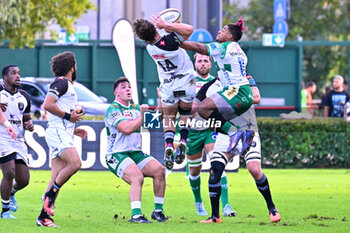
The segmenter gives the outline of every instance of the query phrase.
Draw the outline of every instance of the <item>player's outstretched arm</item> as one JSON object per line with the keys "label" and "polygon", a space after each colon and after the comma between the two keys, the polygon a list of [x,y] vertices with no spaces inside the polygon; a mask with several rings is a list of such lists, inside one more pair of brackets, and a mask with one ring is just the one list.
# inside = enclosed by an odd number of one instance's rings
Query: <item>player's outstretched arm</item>
{"label": "player's outstretched arm", "polygon": [[187,40],[189,38],[193,31],[193,26],[187,24],[181,23],[168,23],[162,19],[163,18],[153,16],[152,19],[153,23],[156,27],[160,29],[164,29],[167,31],[174,31],[180,35],[184,40]]}
{"label": "player's outstretched arm", "polygon": [[208,55],[208,51],[206,45],[204,44],[192,41],[185,41],[179,46],[186,50],[189,50],[194,52],[199,53],[203,55]]}
{"label": "player's outstretched arm", "polygon": [[149,109],[149,106],[145,104],[144,104],[140,106],[140,113],[141,113],[139,117],[135,119],[130,121],[126,120],[120,122],[117,126],[116,129],[124,134],[129,135],[136,131],[142,124],[143,120],[143,113]]}

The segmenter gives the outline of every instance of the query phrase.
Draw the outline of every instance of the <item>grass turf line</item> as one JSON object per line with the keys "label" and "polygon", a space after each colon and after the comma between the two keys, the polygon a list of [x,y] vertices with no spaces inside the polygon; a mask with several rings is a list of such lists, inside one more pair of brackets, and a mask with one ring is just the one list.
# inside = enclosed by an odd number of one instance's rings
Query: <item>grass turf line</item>
{"label": "grass turf line", "polygon": [[[281,222],[273,224],[269,222],[268,212],[263,198],[258,191],[252,178],[246,169],[240,169],[239,173],[227,173],[229,186],[229,201],[239,215],[233,218],[223,217],[222,224],[199,224],[198,222],[206,217],[196,215],[193,196],[187,180],[184,173],[173,173],[167,179],[167,187],[164,206],[166,215],[170,219],[165,223],[141,224],[134,224],[128,223],[131,214],[128,194],[129,186],[108,171],[98,172],[80,171],[63,186],[57,199],[54,219],[56,224],[62,226],[54,232],[183,232],[343,232],[347,232],[350,228],[350,170],[312,169],[299,170],[289,169],[265,169],[264,171],[268,178],[272,192],[273,199],[282,216]],[[19,205],[18,211],[14,215],[19,219],[15,220],[0,219],[0,232],[46,232],[47,229],[35,226],[35,221],[42,207],[41,197],[44,191],[50,176],[50,171],[31,171],[31,180],[29,186],[15,195]],[[154,207],[153,200],[152,182],[151,178],[146,178],[144,183],[142,199],[142,211],[148,219]],[[206,210],[210,213],[210,204],[207,185],[208,173],[202,173],[202,196]],[[119,215],[116,220],[115,215]]]}

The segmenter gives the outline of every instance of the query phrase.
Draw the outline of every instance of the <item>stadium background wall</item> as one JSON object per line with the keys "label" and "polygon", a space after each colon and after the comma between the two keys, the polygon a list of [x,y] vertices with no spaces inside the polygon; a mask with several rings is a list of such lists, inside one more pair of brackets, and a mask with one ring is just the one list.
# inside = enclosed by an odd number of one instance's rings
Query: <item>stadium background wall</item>
{"label": "stadium background wall", "polygon": [[[350,132],[350,125],[346,123],[341,119],[324,119],[302,120],[286,120],[271,118],[258,118],[259,129],[261,138],[262,152],[262,166],[272,168],[350,168],[350,139],[348,136]],[[103,121],[80,121],[77,126],[82,127],[89,132],[87,140],[83,141],[78,137],[75,138],[75,144],[78,151],[82,156],[82,170],[107,170],[104,163],[106,144],[106,134]],[[44,138],[47,121],[34,121],[35,129],[33,133],[26,131],[25,135],[30,159],[31,169],[39,169],[46,170],[50,169],[48,148]],[[160,131],[150,131],[149,153],[162,163],[164,150],[163,141],[163,133]],[[236,171],[238,161],[234,161],[228,165],[227,171]],[[209,169],[209,162],[204,154],[203,170]],[[182,165],[174,170],[181,171],[185,171]],[[240,166],[246,166],[241,157]]]}
{"label": "stadium background wall", "polygon": [[[123,74],[118,56],[111,41],[87,41],[74,45],[70,45],[64,46],[56,44],[51,41],[38,41],[35,48],[13,49],[9,49],[6,43],[0,47],[0,66],[2,67],[8,64],[15,64],[21,68],[21,76],[47,77],[51,77],[50,64],[51,57],[60,52],[67,51],[71,51],[75,53],[78,64],[78,81],[82,83],[94,92],[106,97],[110,103],[114,98],[112,89],[112,85],[116,78],[123,76]],[[303,44],[299,42],[287,42],[284,48],[270,47],[263,47],[259,41],[254,42],[242,42],[241,44],[248,57],[248,62],[247,71],[254,76],[259,86],[262,97],[267,98],[283,98],[285,101],[285,106],[292,106],[299,109],[299,104],[302,76],[302,62]],[[155,105],[157,97],[156,88],[159,84],[155,63],[146,51],[144,43],[137,41],[136,46],[136,60],[137,66],[138,88],[140,99],[140,103],[146,103],[150,105]],[[287,112],[287,110],[258,110],[258,116],[276,116],[283,112]],[[216,74],[215,66],[213,64],[211,73]],[[194,53],[189,53],[191,57]]]}

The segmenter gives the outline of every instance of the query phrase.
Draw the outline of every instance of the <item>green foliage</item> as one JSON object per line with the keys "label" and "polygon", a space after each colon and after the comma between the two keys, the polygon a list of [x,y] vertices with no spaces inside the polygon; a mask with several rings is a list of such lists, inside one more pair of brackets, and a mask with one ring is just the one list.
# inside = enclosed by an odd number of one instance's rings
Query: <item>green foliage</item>
{"label": "green foliage", "polygon": [[293,167],[294,168],[350,168],[350,138],[348,137],[350,130],[350,125],[346,123],[341,119],[335,119],[331,118],[327,119],[299,120],[286,120],[270,118],[258,118],[260,137],[261,137],[262,163],[264,167],[287,168]]}
{"label": "green foliage", "polygon": [[[350,22],[348,13],[350,10],[350,1],[328,0],[290,0],[291,16],[287,21],[289,29],[287,40],[297,40],[297,36],[302,36],[304,40],[312,40],[339,41],[350,40]],[[320,91],[327,84],[331,84],[330,80],[334,75],[340,74],[347,78],[348,60],[347,60],[349,48],[345,46],[319,47],[308,47],[304,47],[303,76],[305,82],[310,81],[316,81]],[[272,29],[274,24],[273,13],[273,0],[250,0],[249,4],[247,8],[241,8],[234,4],[230,4],[225,6],[224,24],[237,21],[240,16],[243,16],[245,23],[248,28],[246,35],[249,39],[256,40],[261,40],[263,33],[272,33]]]}
{"label": "green foliage", "polygon": [[[0,40],[10,39],[9,47],[13,48],[17,47],[22,48],[25,46],[30,47],[34,47],[36,38],[41,36],[46,31],[46,27],[53,24],[58,24],[70,34],[75,32],[73,25],[78,18],[89,10],[95,8],[93,4],[88,0],[10,0],[0,1]],[[52,36],[55,37],[55,32],[52,31]]]}

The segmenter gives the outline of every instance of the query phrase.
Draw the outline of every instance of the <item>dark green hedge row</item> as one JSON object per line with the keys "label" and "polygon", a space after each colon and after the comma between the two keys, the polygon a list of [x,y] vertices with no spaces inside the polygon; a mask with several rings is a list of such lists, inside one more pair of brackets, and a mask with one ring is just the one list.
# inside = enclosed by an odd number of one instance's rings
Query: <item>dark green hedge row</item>
{"label": "dark green hedge row", "polygon": [[287,120],[272,118],[258,118],[258,123],[261,140],[262,164],[263,167],[283,168],[350,168],[350,124],[346,123],[341,119],[330,118],[326,119],[322,118],[309,120]]}

